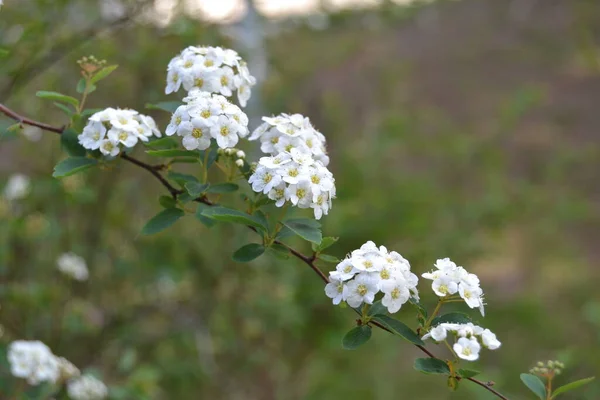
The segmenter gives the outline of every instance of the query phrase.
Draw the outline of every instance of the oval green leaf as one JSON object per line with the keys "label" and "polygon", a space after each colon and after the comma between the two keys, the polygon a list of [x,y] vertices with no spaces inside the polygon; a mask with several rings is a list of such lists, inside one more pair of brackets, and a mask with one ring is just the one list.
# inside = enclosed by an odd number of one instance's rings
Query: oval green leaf
{"label": "oval green leaf", "polygon": [[265,251],[265,247],[263,245],[252,243],[244,246],[237,250],[233,254],[232,259],[237,262],[248,262],[253,260],[257,258],[262,255]]}
{"label": "oval green leaf", "polygon": [[202,184],[198,182],[187,182],[186,184],[185,182],[185,187],[189,194],[194,197],[200,196],[201,194],[205,192],[210,185],[208,183]]}
{"label": "oval green leaf", "polygon": [[119,65],[111,65],[113,66],[108,66],[103,68],[96,73],[90,80],[91,84],[96,83],[101,80],[105,78],[115,70],[118,66]]}
{"label": "oval green leaf", "polygon": [[292,231],[303,239],[316,244],[320,244],[322,240],[322,234],[320,230],[321,225],[317,221],[310,219],[298,218],[300,219],[290,219],[282,221],[282,224],[289,228]]}
{"label": "oval green leaf", "polygon": [[395,334],[399,335],[410,342],[417,345],[426,345],[417,334],[410,328],[402,322],[386,315],[374,315],[373,320],[378,322],[390,330]]}
{"label": "oval green leaf", "polygon": [[61,137],[61,144],[66,152],[71,156],[78,157],[84,157],[86,154],[86,149],[81,146],[78,141],[78,134],[75,130],[71,129],[67,129],[62,132]]}
{"label": "oval green leaf", "polygon": [[185,214],[183,210],[176,208],[168,208],[163,210],[157,214],[146,223],[142,230],[142,234],[149,235],[157,233],[169,227],[179,220]]}
{"label": "oval green leaf", "polygon": [[268,228],[262,224],[259,220],[251,215],[242,212],[237,210],[231,209],[224,207],[211,207],[203,210],[201,213],[203,216],[214,219],[220,221],[237,223],[246,225],[261,229],[267,232]]}
{"label": "oval green leaf", "polygon": [[146,153],[151,156],[160,157],[190,157],[197,158],[199,157],[199,153],[195,151],[191,151],[178,149],[163,149],[159,150],[147,150]]}
{"label": "oval green leaf", "polygon": [[368,316],[373,316],[379,314],[384,315],[388,312],[387,311],[386,307],[381,303],[381,300],[378,300],[371,305],[368,311]]}
{"label": "oval green leaf", "polygon": [[38,91],[36,94],[37,97],[44,99],[61,102],[70,104],[77,108],[79,107],[79,102],[76,98],[62,94],[57,92],[47,91]]}
{"label": "oval green leaf", "polygon": [[428,374],[450,374],[450,370],[446,362],[442,360],[435,358],[417,358],[414,363],[414,368],[419,371]]}
{"label": "oval green leaf", "polygon": [[207,191],[207,193],[229,193],[237,191],[239,188],[238,184],[232,183],[218,183],[220,184],[215,184],[210,186]]}
{"label": "oval green leaf", "polygon": [[586,378],[569,383],[557,388],[552,394],[553,399],[557,396],[566,392],[569,391],[576,389],[589,383],[595,379],[595,377],[589,377],[587,378]]}
{"label": "oval green leaf", "polygon": [[521,381],[541,400],[545,400],[547,396],[545,387],[543,383],[537,376],[530,374],[522,373],[520,376]]}
{"label": "oval green leaf", "polygon": [[372,328],[366,325],[362,325],[354,328],[347,332],[343,338],[342,343],[343,348],[348,350],[352,350],[357,348],[365,343],[370,339],[372,332]]}
{"label": "oval green leaf", "polygon": [[480,372],[475,370],[463,369],[459,369],[458,372],[459,376],[466,379],[469,378],[471,378],[480,374]]}
{"label": "oval green leaf", "polygon": [[54,167],[54,171],[52,176],[57,178],[69,176],[82,171],[91,167],[97,164],[97,160],[89,158],[83,157],[70,157],[60,162]]}

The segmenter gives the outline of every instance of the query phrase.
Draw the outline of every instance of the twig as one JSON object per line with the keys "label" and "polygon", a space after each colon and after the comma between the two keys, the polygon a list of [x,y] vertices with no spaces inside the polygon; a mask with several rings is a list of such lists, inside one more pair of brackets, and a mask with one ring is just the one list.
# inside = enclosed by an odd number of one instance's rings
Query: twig
{"label": "twig", "polygon": [[[173,187],[159,172],[160,168],[140,161],[123,153],[121,158],[150,172],[170,193],[174,199],[184,192]],[[316,255],[306,256],[287,245],[279,241],[274,241],[274,243],[284,246],[297,258],[309,266],[321,279],[325,283],[329,283],[329,279],[320,269],[315,263],[316,259]],[[1,104],[0,105],[0,111],[11,118],[25,124],[38,127],[56,133],[61,134],[64,129],[55,127],[31,120],[23,117]],[[473,382],[489,391],[501,399],[506,400],[510,400],[494,389],[491,383],[485,383],[474,378],[465,378]],[[194,199],[194,201],[211,206],[216,205],[204,196]],[[438,358],[423,346],[419,345],[414,345],[431,358]],[[370,321],[371,324],[386,331],[391,332],[388,328],[375,321]],[[254,227],[248,226],[251,230],[256,231]]]}

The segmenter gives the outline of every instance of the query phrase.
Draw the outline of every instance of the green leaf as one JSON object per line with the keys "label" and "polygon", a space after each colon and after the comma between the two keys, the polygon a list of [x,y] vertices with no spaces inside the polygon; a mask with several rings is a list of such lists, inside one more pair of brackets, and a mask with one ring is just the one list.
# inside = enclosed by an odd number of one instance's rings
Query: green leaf
{"label": "green leaf", "polygon": [[289,249],[284,246],[280,244],[274,243],[268,249],[269,253],[274,255],[276,257],[283,260],[286,260],[290,258],[290,254]]}
{"label": "green leaf", "polygon": [[38,91],[36,94],[37,97],[44,99],[66,103],[70,104],[77,108],[79,106],[79,102],[76,98],[62,94],[57,92],[47,91]]}
{"label": "green leaf", "polygon": [[232,183],[220,183],[218,184],[212,185],[208,188],[207,193],[229,193],[237,191],[239,188],[238,184]]}
{"label": "green leaf", "polygon": [[169,137],[164,137],[162,138],[153,140],[144,143],[146,147],[152,148],[155,149],[168,149],[175,148],[179,145],[178,144],[173,138]]}
{"label": "green leaf", "polygon": [[267,227],[269,227],[269,222],[266,216],[261,210],[258,210],[254,212],[253,215],[256,219],[258,221],[264,226]]}
{"label": "green leaf", "polygon": [[377,315],[379,314],[384,315],[388,312],[387,311],[386,307],[381,303],[381,300],[378,300],[371,305],[368,311],[368,315],[371,316]]}
{"label": "green leaf", "polygon": [[543,383],[537,376],[530,374],[522,373],[520,376],[521,381],[537,396],[542,400],[545,400],[547,396],[545,387]]}
{"label": "green leaf", "polygon": [[159,202],[162,207],[167,208],[175,208],[177,203],[177,202],[173,197],[164,195],[159,197]]}
{"label": "green leaf", "polygon": [[70,118],[71,118],[74,113],[73,111],[63,104],[58,102],[53,102],[54,105],[60,109]]}
{"label": "green leaf", "polygon": [[282,240],[289,237],[295,236],[295,233],[290,229],[284,226],[283,226],[276,235],[276,239],[278,240]]}
{"label": "green leaf", "polygon": [[263,230],[268,232],[268,228],[261,223],[258,219],[251,215],[244,213],[240,211],[223,207],[211,207],[202,211],[202,215],[219,221],[230,222],[242,224],[252,226]]}
{"label": "green leaf", "polygon": [[179,101],[169,101],[165,102],[160,102],[155,104],[147,103],[144,107],[151,110],[160,110],[165,111],[169,113],[174,113],[178,107],[182,105],[183,103]]}
{"label": "green leaf", "polygon": [[102,108],[89,108],[91,109],[86,109],[81,112],[81,116],[84,117],[90,116],[103,110]]}
{"label": "green leaf", "polygon": [[581,379],[564,385],[559,387],[552,393],[552,397],[550,398],[554,399],[557,395],[576,389],[589,383],[595,379],[595,377],[589,377],[587,378]]}
{"label": "green leaf", "polygon": [[460,369],[459,368],[458,373],[461,378],[471,378],[480,374],[480,372],[475,370],[464,369]]}
{"label": "green leaf", "polygon": [[419,371],[428,374],[450,374],[450,370],[446,362],[442,360],[435,358],[417,358],[414,363],[414,368]]}
{"label": "green leaf", "polygon": [[176,208],[168,208],[163,210],[150,219],[142,229],[142,234],[149,235],[157,233],[171,226],[178,220],[185,215],[184,211],[180,209]]}
{"label": "green leaf", "polygon": [[186,184],[185,182],[185,187],[189,194],[194,197],[198,197],[199,196],[206,191],[206,189],[210,186],[208,183],[202,184],[198,182],[187,182]]}
{"label": "green leaf", "polygon": [[208,152],[208,155],[206,168],[209,169],[217,159],[218,157],[218,146],[217,146],[215,141],[213,141],[213,143],[210,148],[205,150],[201,152],[201,160],[205,161],[204,160],[206,155],[206,152]]}
{"label": "green leaf", "polygon": [[232,259],[237,262],[248,262],[253,260],[257,258],[262,255],[265,251],[265,247],[263,245],[252,243],[244,246],[237,250],[233,254]]}
{"label": "green leaf", "polygon": [[[409,303],[413,304],[418,310],[422,319],[427,319],[428,315],[428,313],[426,309],[420,304],[418,300],[417,301],[414,297],[410,297],[409,299]],[[424,325],[425,323],[423,320],[422,324]]]}
{"label": "green leaf", "polygon": [[175,172],[170,171],[167,175],[168,178],[176,182],[183,187],[184,187],[186,183],[191,182],[198,182],[198,179],[192,175]]}
{"label": "green leaf", "polygon": [[0,58],[4,58],[8,57],[9,53],[10,54],[9,50],[1,48],[0,49]]}
{"label": "green leaf", "polygon": [[54,171],[52,176],[57,178],[69,176],[82,171],[91,167],[97,164],[97,160],[89,158],[83,157],[71,157],[61,161],[54,167]]}
{"label": "green leaf", "polygon": [[432,320],[431,327],[436,326],[442,323],[452,323],[465,324],[473,321],[470,316],[464,313],[458,312],[452,312],[437,317]]}
{"label": "green leaf", "polygon": [[320,223],[314,220],[310,219],[303,219],[290,219],[282,221],[282,224],[286,226],[296,234],[302,238],[310,242],[314,243],[318,245],[322,240],[322,235],[320,229]]}
{"label": "green leaf", "polygon": [[330,263],[338,263],[341,261],[336,257],[331,255],[323,254],[319,254],[317,258],[322,261]]}
{"label": "green leaf", "polygon": [[65,150],[70,156],[79,157],[84,157],[86,154],[86,149],[81,146],[78,141],[78,133],[74,130],[69,128],[63,131],[61,135],[61,144]]}
{"label": "green leaf", "polygon": [[372,328],[367,325],[362,325],[354,328],[347,332],[343,338],[342,343],[344,349],[351,350],[355,349],[367,342],[370,338],[372,333]]}
{"label": "green leaf", "polygon": [[382,314],[373,316],[373,320],[379,322],[384,326],[389,329],[394,333],[399,335],[410,342],[417,345],[423,345],[425,344],[417,334],[413,331],[405,324],[400,321],[386,315],[380,315]]}
{"label": "green leaf", "polygon": [[177,149],[162,149],[158,150],[147,150],[146,153],[151,156],[160,157],[193,157],[197,159],[199,157],[199,153],[196,151],[192,151]]}
{"label": "green leaf", "polygon": [[314,242],[311,246],[313,251],[318,252],[320,252],[326,249],[336,243],[339,239],[339,237],[324,237],[321,242],[320,244],[314,244]]}
{"label": "green leaf", "polygon": [[117,65],[111,65],[113,66],[108,66],[103,68],[96,73],[90,80],[92,84],[96,83],[101,80],[105,78],[113,72],[119,66]]}
{"label": "green leaf", "polygon": [[198,220],[207,227],[210,228],[216,224],[216,221],[203,215],[202,216],[203,209],[204,210],[211,207],[207,205],[202,203],[199,203],[197,208],[196,211],[195,215]]}

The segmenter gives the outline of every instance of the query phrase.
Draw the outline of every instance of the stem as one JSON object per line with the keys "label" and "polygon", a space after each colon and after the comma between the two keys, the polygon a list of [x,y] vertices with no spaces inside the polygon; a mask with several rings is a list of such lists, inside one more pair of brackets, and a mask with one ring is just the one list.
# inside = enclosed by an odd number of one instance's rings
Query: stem
{"label": "stem", "polygon": [[[175,188],[158,172],[157,168],[138,160],[123,153],[121,158],[150,172],[171,194],[176,199],[179,194],[184,193]],[[35,126],[48,131],[60,134],[63,132],[64,128],[55,127],[32,120],[23,117],[1,104],[0,105],[0,112],[17,121],[28,125]],[[316,255],[306,256],[287,245],[279,241],[272,242],[283,246],[289,250],[291,254],[309,266],[320,278],[325,283],[330,283],[327,275],[321,271],[319,267],[315,264]],[[492,382],[485,383],[474,378],[465,378],[484,388],[499,398],[505,400],[509,399],[491,387],[494,385]],[[211,206],[216,205],[204,196],[195,199],[193,200]],[[438,358],[423,346],[419,345],[414,345],[431,358]],[[375,321],[370,321],[371,324],[391,333],[389,329]],[[440,300],[430,320],[433,319],[439,310],[443,301]],[[256,232],[256,228],[249,226],[247,227]],[[428,321],[427,325],[432,321]]]}
{"label": "stem", "polygon": [[436,317],[439,312],[444,301],[443,299],[439,299],[437,304],[434,310],[429,318],[426,322],[424,328],[427,329],[429,328],[431,323],[435,317]]}
{"label": "stem", "polygon": [[82,111],[87,98],[89,85],[89,79],[88,77],[84,77],[85,81],[85,86],[80,103],[78,109],[78,110],[79,115]]}
{"label": "stem", "polygon": [[547,378],[546,388],[547,400],[551,400],[552,398],[552,381],[553,377],[552,375],[548,375]]}
{"label": "stem", "polygon": [[203,163],[203,177],[202,181],[203,183],[207,183],[208,171],[208,161],[209,153],[211,152],[207,151],[210,149],[206,149],[205,151]]}
{"label": "stem", "polygon": [[449,350],[455,358],[456,359],[458,359],[458,357],[456,353],[446,340],[444,340],[444,343]]}

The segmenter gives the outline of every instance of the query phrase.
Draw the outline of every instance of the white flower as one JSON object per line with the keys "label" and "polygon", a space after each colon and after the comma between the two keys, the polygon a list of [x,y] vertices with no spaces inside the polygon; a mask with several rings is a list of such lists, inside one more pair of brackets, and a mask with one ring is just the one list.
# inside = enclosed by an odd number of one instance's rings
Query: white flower
{"label": "white flower", "polygon": [[493,350],[497,349],[501,346],[501,342],[497,339],[495,334],[488,329],[485,329],[481,334],[481,338],[484,346],[491,350]]}
{"label": "white flower", "polygon": [[479,352],[481,348],[479,342],[475,339],[459,338],[457,342],[452,346],[455,352],[459,358],[471,361],[477,360],[479,357]]}
{"label": "white flower", "polygon": [[345,259],[340,262],[336,267],[336,271],[331,271],[330,274],[331,278],[334,279],[348,280],[354,277],[355,274],[360,271],[354,267],[350,259]]}
{"label": "white flower", "polygon": [[167,70],[167,84],[165,90],[166,94],[179,91],[182,85],[185,91],[201,90],[208,93],[219,93],[225,96],[232,96],[233,92],[237,91],[239,103],[244,107],[251,95],[251,87],[256,84],[256,79],[249,73],[247,65],[235,51],[218,47],[202,47],[190,46],[184,50],[170,61]]}
{"label": "white flower", "polygon": [[309,155],[316,161],[320,161],[323,166],[328,166],[329,160],[326,154],[326,144],[325,137],[312,126],[309,119],[299,114],[281,114],[276,117],[263,117],[264,122],[250,135],[249,140],[255,140],[260,139],[261,145],[261,151],[268,154],[275,155],[281,152],[291,152],[295,150],[301,153]]}
{"label": "white flower", "polygon": [[445,340],[447,336],[447,330],[445,324],[441,324],[433,328],[426,334],[421,338],[425,340],[431,337],[434,340],[439,342]]}
{"label": "white flower", "polygon": [[183,137],[182,142],[185,148],[189,150],[205,150],[210,146],[211,138],[215,139],[220,148],[232,148],[238,143],[239,139],[248,133],[248,118],[239,107],[232,104],[223,96],[192,89],[183,100],[185,104],[179,106],[173,114],[165,133],[169,136],[176,134]]}
{"label": "white flower", "polygon": [[57,264],[59,271],[72,278],[76,280],[83,281],[88,280],[89,274],[85,260],[81,257],[71,252],[69,252],[61,255],[57,260]]}
{"label": "white flower", "polygon": [[363,302],[371,305],[378,290],[376,280],[367,274],[359,274],[351,281],[347,283],[347,287],[348,293],[346,297],[346,302],[353,308],[359,307]]}
{"label": "white flower", "polygon": [[471,308],[478,308],[483,316],[484,314],[484,309],[483,290],[479,287],[480,282],[478,277],[475,274],[469,273],[462,267],[458,266],[448,258],[436,260],[435,266],[437,269],[430,272],[422,274],[422,278],[432,280],[432,288],[437,296],[444,297],[453,295],[457,293],[466,303]]}
{"label": "white flower", "polygon": [[70,398],[74,400],[102,400],[108,396],[108,389],[104,383],[90,375],[85,375],[69,381],[67,385],[67,391]]}
{"label": "white flower", "polygon": [[99,121],[90,121],[83,130],[82,134],[78,135],[78,141],[84,148],[92,150],[97,150],[100,146],[102,142],[105,138],[107,130],[103,123]]}
{"label": "white flower", "polygon": [[100,150],[101,153],[107,156],[114,157],[120,153],[122,146],[130,148],[136,145],[140,139],[142,141],[148,141],[151,136],[161,137],[161,134],[157,127],[155,122],[151,117],[140,114],[134,110],[108,108],[92,115],[89,119],[81,134],[78,136],[78,140],[82,147],[89,150]]}
{"label": "white flower", "polygon": [[383,282],[381,286],[381,291],[385,294],[382,300],[382,304],[386,307],[390,313],[395,313],[399,311],[402,305],[406,303],[410,297],[410,292],[403,278],[398,279],[390,279]]}
{"label": "white flower", "polygon": [[61,381],[66,381],[73,378],[80,376],[80,370],[72,363],[68,360],[62,357],[58,357],[58,364],[60,373],[60,377]]}
{"label": "white flower", "polygon": [[242,168],[244,165],[244,160],[242,159],[237,159],[239,160],[235,160],[237,161],[235,162],[238,167]]}
{"label": "white flower", "polygon": [[275,186],[279,185],[282,180],[281,176],[275,173],[270,169],[263,166],[259,166],[256,170],[254,174],[249,178],[249,182],[255,192],[269,193]]}
{"label": "white flower", "polygon": [[26,176],[22,174],[13,174],[9,179],[4,188],[3,195],[8,201],[12,201],[21,199],[25,197],[29,194],[31,186],[30,179]]}
{"label": "white flower", "polygon": [[343,301],[347,296],[348,289],[345,283],[341,280],[332,279],[325,287],[325,292],[327,296],[333,300],[333,304],[336,305]]}
{"label": "white flower", "polygon": [[281,182],[281,183],[273,187],[267,194],[268,198],[276,201],[275,205],[278,207],[282,207],[284,204],[286,200],[286,187],[285,182]]}
{"label": "white flower", "polygon": [[37,142],[42,139],[43,133],[42,129],[39,128],[34,126],[25,126],[22,130],[23,135],[30,141],[35,142]]}
{"label": "white flower", "polygon": [[59,360],[50,350],[45,344],[39,341],[30,341],[18,340],[11,343],[8,350],[8,358],[13,376],[26,379],[29,384],[36,385],[42,382],[48,382],[55,383],[60,376]]}

